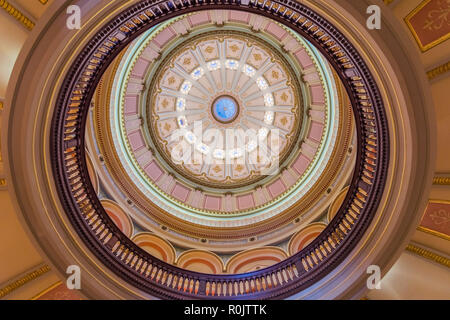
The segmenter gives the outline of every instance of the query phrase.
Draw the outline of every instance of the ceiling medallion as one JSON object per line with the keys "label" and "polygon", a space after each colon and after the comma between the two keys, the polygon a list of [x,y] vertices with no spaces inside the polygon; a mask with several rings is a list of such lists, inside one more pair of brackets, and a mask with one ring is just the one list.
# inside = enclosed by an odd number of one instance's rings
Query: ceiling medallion
{"label": "ceiling medallion", "polygon": [[221,95],[215,99],[211,105],[211,113],[215,120],[223,124],[228,124],[233,122],[237,117],[239,115],[240,109],[239,105],[235,98],[229,95]]}

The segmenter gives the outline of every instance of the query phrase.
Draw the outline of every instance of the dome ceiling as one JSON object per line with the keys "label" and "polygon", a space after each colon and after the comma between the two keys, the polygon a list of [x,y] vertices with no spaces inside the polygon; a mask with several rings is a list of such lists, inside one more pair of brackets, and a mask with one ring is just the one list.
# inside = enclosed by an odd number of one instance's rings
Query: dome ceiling
{"label": "dome ceiling", "polygon": [[[305,40],[289,29],[268,18],[236,11],[207,11],[179,17],[150,30],[130,44],[107,71],[98,87],[87,137],[91,155],[98,152],[96,179],[100,178],[102,186],[101,197],[118,204],[115,213],[108,211],[114,221],[126,221],[127,231],[130,218],[134,225],[133,239],[138,239],[143,248],[161,258],[196,250],[204,250],[203,261],[221,260],[221,272],[231,272],[227,262],[233,255],[245,252],[241,257],[251,256],[259,267],[281,261],[265,259],[274,244],[286,257],[297,252],[289,243],[306,237],[302,243],[312,241],[320,233],[307,231],[310,223],[326,226],[328,209],[341,189],[347,185],[354,161],[354,141],[353,122],[349,102],[338,79],[322,55]],[[180,257],[163,261],[177,264]]]}
{"label": "dome ceiling", "polygon": [[[149,104],[153,107],[149,115],[149,129],[160,153],[182,176],[201,185],[223,189],[230,189],[251,184],[261,179],[263,171],[279,164],[291,150],[301,126],[302,112],[302,104],[297,93],[300,89],[295,74],[275,51],[264,42],[243,32],[235,32],[229,31],[215,31],[214,35],[199,31],[200,35],[184,43],[183,47],[176,49],[172,57],[167,59],[154,76],[155,80],[150,87]],[[174,139],[174,128],[181,129],[178,137]]]}

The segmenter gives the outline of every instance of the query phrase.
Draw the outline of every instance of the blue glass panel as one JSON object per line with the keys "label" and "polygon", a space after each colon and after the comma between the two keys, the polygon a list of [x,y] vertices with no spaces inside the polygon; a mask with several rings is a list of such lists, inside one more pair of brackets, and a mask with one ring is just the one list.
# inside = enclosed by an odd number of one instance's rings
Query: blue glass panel
{"label": "blue glass panel", "polygon": [[238,108],[236,103],[232,98],[228,97],[222,97],[218,99],[217,99],[213,107],[213,112],[216,119],[223,122],[227,122],[231,121],[235,118],[237,111],[238,113]]}

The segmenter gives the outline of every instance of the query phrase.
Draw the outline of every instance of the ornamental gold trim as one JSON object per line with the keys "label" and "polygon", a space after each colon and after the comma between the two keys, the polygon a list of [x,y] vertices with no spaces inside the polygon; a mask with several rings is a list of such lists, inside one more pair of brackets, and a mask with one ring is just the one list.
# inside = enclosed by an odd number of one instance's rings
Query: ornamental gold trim
{"label": "ornamental gold trim", "polygon": [[406,250],[422,257],[440,264],[448,268],[450,268],[450,259],[446,257],[441,256],[431,251],[415,245],[411,244],[409,244],[406,249]]}
{"label": "ornamental gold trim", "polygon": [[31,31],[34,28],[35,24],[34,22],[22,13],[22,12],[7,1],[5,0],[0,0],[0,7],[22,24],[24,27]]}
{"label": "ornamental gold trim", "polygon": [[47,265],[45,265],[31,272],[26,274],[17,280],[0,289],[0,298],[2,298],[31,281],[37,278],[50,271],[50,267]]}
{"label": "ornamental gold trim", "polygon": [[[448,61],[448,62],[441,65],[428,71],[427,74],[428,79],[431,80],[441,75],[450,71],[450,61]],[[449,180],[450,182],[450,177]]]}
{"label": "ornamental gold trim", "polygon": [[433,185],[443,185],[450,186],[450,177],[441,177],[437,176],[433,178]]}
{"label": "ornamental gold trim", "polygon": [[57,287],[62,284],[62,281],[59,281],[53,284],[49,287],[43,290],[31,298],[30,300],[37,300],[47,293],[49,292]]}
{"label": "ornamental gold trim", "polygon": [[440,232],[438,232],[434,230],[421,226],[420,226],[416,229],[419,231],[435,236],[441,238],[445,240],[450,241],[450,236],[447,235]]}

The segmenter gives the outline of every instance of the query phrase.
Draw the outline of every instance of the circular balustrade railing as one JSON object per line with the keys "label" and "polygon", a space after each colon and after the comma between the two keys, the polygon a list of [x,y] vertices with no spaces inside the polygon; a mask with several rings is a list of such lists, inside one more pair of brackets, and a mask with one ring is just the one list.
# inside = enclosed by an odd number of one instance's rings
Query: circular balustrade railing
{"label": "circular balustrade railing", "polygon": [[[302,4],[292,1],[267,1],[259,0],[241,1],[171,0],[167,1],[142,1],[134,5],[106,24],[83,50],[67,75],[59,96],[52,123],[51,150],[55,178],[61,201],[72,224],[84,241],[103,263],[129,283],[154,296],[175,299],[219,299],[223,298],[256,299],[284,298],[306,288],[321,279],[340,263],[356,245],[372,220],[384,188],[388,165],[389,141],[385,111],[378,89],[366,65],[352,44],[329,22]],[[357,161],[349,192],[334,219],[314,241],[301,251],[282,262],[271,267],[247,274],[225,275],[211,275],[192,272],[167,264],[153,257],[137,246],[120,231],[107,215],[94,190],[87,171],[84,140],[86,120],[90,102],[101,76],[111,62],[132,40],[156,24],[186,13],[206,9],[225,9],[242,10],[267,16],[284,24],[299,33],[319,49],[335,69],[342,81],[350,98],[354,112],[358,137]]]}

